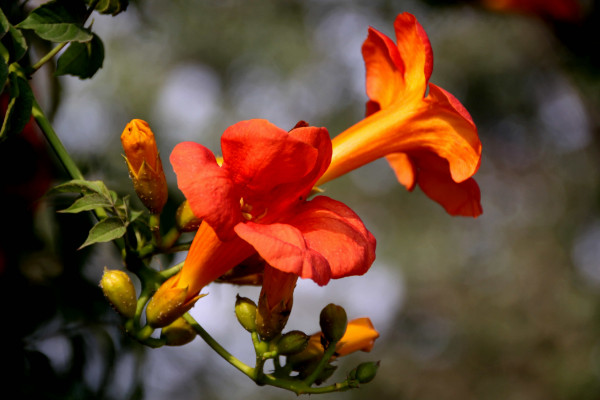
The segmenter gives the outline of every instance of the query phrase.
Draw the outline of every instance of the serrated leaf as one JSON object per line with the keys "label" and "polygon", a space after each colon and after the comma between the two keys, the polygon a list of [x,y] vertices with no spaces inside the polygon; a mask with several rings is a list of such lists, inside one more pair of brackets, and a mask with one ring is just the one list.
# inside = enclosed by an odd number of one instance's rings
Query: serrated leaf
{"label": "serrated leaf", "polygon": [[9,73],[9,81],[10,97],[0,132],[0,143],[12,135],[20,133],[24,128],[30,119],[33,102],[33,95],[30,87],[27,81],[13,71]]}
{"label": "serrated leaf", "polygon": [[76,76],[82,79],[87,79],[92,77],[102,66],[104,58],[104,47],[102,41],[97,35],[93,34],[93,38],[90,41],[82,43],[76,42],[71,43],[65,51],[59,58],[57,62],[57,68],[54,75],[64,75],[68,74]]}
{"label": "serrated leaf", "polygon": [[112,205],[103,195],[96,193],[86,195],[78,199],[70,206],[66,209],[57,212],[64,213],[77,213],[85,211],[93,210],[99,208],[112,207]]}
{"label": "serrated leaf", "polygon": [[120,238],[126,233],[126,226],[121,219],[114,217],[109,217],[99,222],[93,227],[92,227],[86,240],[79,248],[80,249],[95,243],[106,242]]}
{"label": "serrated leaf", "polygon": [[35,9],[28,15],[26,19],[17,25],[18,28],[34,30],[37,35],[43,39],[55,42],[62,42],[71,41],[84,42],[92,39],[92,33],[80,26],[82,11],[85,12],[85,4],[82,2],[70,2],[69,7],[60,2],[49,2]]}
{"label": "serrated leaf", "polygon": [[78,193],[87,194],[96,193],[102,195],[103,198],[110,200],[111,198],[110,193],[103,181],[72,180],[71,181],[58,185],[53,188],[48,192],[49,194],[58,193]]}

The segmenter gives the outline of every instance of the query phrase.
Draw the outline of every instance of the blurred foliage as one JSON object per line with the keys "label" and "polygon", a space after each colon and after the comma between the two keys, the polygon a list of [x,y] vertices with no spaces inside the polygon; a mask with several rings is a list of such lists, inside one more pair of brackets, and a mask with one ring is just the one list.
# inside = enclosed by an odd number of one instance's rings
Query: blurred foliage
{"label": "blurred foliage", "polygon": [[[352,206],[378,238],[378,260],[373,268],[393,267],[404,277],[405,300],[384,317],[389,321],[369,358],[382,360],[376,379],[356,392],[328,395],[324,398],[437,399],[467,399],[588,400],[600,398],[600,247],[600,161],[598,143],[600,131],[600,61],[590,39],[599,37],[598,1],[582,2],[584,19],[570,23],[529,15],[491,12],[476,1],[223,0],[139,1],[114,18],[96,20],[94,27],[105,44],[105,61],[93,80],[81,81],[74,77],[36,81],[48,108],[56,104],[55,128],[89,179],[104,179],[112,189],[133,193],[121,155],[119,134],[130,118],[145,118],[154,128],[162,153],[166,156],[178,141],[197,140],[217,150],[221,131],[242,118],[267,118],[284,128],[301,119],[327,127],[333,136],[362,117],[366,98],[360,46],[369,24],[390,35],[395,14],[405,11],[415,14],[431,38],[435,62],[432,81],[459,97],[477,124],[485,152],[477,178],[482,190],[484,215],[475,220],[451,218],[419,192],[409,194],[396,183],[384,163],[366,167],[329,184],[326,193]],[[285,398],[280,391],[256,387],[221,362],[222,371],[178,349],[145,351],[120,334],[117,317],[97,288],[104,265],[119,267],[117,250],[108,244],[76,251],[92,225],[88,217],[55,214],[67,205],[45,198],[36,200],[50,185],[67,179],[34,131],[0,147],[2,213],[0,291],[7,316],[3,323],[3,349],[10,372],[2,377],[26,398],[115,398],[174,399]],[[363,297],[376,311],[387,294],[377,290],[346,294]],[[173,184],[168,208],[174,209],[182,197]]]}

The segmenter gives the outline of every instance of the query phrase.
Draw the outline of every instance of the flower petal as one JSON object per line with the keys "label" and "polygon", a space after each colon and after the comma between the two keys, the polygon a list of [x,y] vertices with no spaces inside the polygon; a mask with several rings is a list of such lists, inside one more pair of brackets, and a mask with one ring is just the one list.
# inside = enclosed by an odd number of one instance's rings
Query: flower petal
{"label": "flower petal", "polygon": [[420,128],[424,132],[435,132],[437,139],[434,152],[448,161],[452,179],[456,182],[461,182],[471,177],[478,170],[481,159],[481,143],[478,136],[476,127],[469,113],[464,107],[453,95],[434,84],[429,84],[429,94],[425,101],[429,108],[425,110],[418,116]]}
{"label": "flower petal", "polygon": [[268,193],[277,185],[290,182],[296,182],[313,170],[319,153],[314,147],[295,138],[286,131],[279,128],[266,120],[254,119],[252,120],[239,122],[227,128],[223,134],[221,141],[223,156],[223,168],[227,170],[236,186],[243,187],[245,192]]}
{"label": "flower petal", "polygon": [[406,83],[408,93],[414,93],[422,98],[425,94],[426,86],[432,73],[433,67],[433,55],[429,39],[425,31],[414,15],[406,12],[397,16],[394,25],[396,36],[398,50],[405,67],[404,79]]}
{"label": "flower petal", "polygon": [[358,216],[345,204],[324,196],[319,196],[304,204],[299,209],[297,214],[289,223],[298,229],[303,236],[307,246],[322,255],[328,261],[331,271],[331,277],[335,279],[353,275],[361,275],[367,272],[375,258],[376,239],[366,228]]}
{"label": "flower petal", "polygon": [[433,200],[441,204],[450,215],[455,215],[476,217],[482,214],[481,197],[479,186],[472,177],[459,183],[455,182],[449,174],[447,167],[447,161],[440,158],[436,161],[430,160],[422,165],[425,167],[419,169],[418,176],[418,181],[419,185],[425,194]]}
{"label": "flower petal", "polygon": [[[280,211],[293,209],[299,204],[305,201],[319,177],[323,175],[330,164],[332,152],[331,140],[327,129],[314,127],[301,127],[291,130],[289,134],[292,138],[297,139],[307,144],[316,149],[318,155],[312,170],[299,180],[294,182],[286,183],[274,187],[269,196],[270,207],[263,222],[269,221],[272,216],[280,215]],[[289,168],[286,164],[282,169]]]}
{"label": "flower petal", "polygon": [[410,191],[413,190],[417,182],[416,173],[417,173],[416,168],[413,163],[410,159],[408,155],[404,153],[393,153],[386,156],[388,162],[392,168],[395,174],[398,181]]}
{"label": "flower petal", "polygon": [[228,240],[235,236],[233,228],[241,218],[239,199],[235,194],[234,185],[226,171],[217,164],[215,157],[210,150],[199,144],[191,142],[184,142],[177,145],[171,154],[170,160],[177,176],[178,185],[188,201],[192,210],[197,217],[202,218],[213,228],[222,240]]}
{"label": "flower petal", "polygon": [[326,259],[320,254],[307,246],[300,230],[290,225],[279,223],[266,225],[249,222],[238,224],[235,228],[236,233],[243,239],[253,246],[259,254],[269,265],[282,271],[295,274],[303,278],[310,278],[320,285],[324,285],[330,280],[330,268]]}
{"label": "flower petal", "polygon": [[404,65],[400,55],[396,46],[390,38],[373,28],[369,28],[368,36],[362,47],[362,52],[366,69],[366,88],[367,94],[370,100],[367,104],[367,116],[374,112],[387,107],[403,94],[405,89],[404,74]]}
{"label": "flower petal", "polygon": [[369,318],[364,317],[349,321],[346,332],[340,341],[336,346],[336,354],[339,356],[344,356],[357,351],[370,352],[374,346],[375,340],[379,337],[379,333],[375,329]]}

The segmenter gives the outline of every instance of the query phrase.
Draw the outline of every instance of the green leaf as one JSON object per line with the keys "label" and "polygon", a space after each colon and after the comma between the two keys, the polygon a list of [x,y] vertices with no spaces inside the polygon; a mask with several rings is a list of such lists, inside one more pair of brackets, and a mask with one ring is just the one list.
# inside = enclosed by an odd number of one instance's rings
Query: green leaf
{"label": "green leaf", "polygon": [[103,195],[96,193],[91,193],[93,194],[86,195],[76,200],[71,206],[66,209],[57,212],[64,213],[77,213],[85,211],[93,210],[99,208],[112,207],[112,205]]}
{"label": "green leaf", "polygon": [[4,120],[0,129],[0,143],[12,135],[20,133],[29,121],[31,116],[33,101],[33,95],[28,82],[15,71],[9,72],[9,84],[10,94],[8,106],[4,116]]}
{"label": "green leaf", "polygon": [[62,42],[71,41],[84,42],[92,39],[92,33],[80,26],[82,20],[81,16],[85,13],[85,4],[82,2],[68,2],[68,5],[62,2],[53,1],[42,5],[31,12],[26,19],[17,25],[18,28],[34,30],[36,34],[43,39],[55,42]]}
{"label": "green leaf", "polygon": [[7,18],[1,9],[0,10],[0,38],[1,38],[8,32],[11,25]]}
{"label": "green leaf", "polygon": [[64,53],[58,59],[57,64],[56,75],[63,75],[68,74],[76,76],[82,79],[86,79],[90,78],[102,67],[104,56],[104,49],[102,41],[97,35],[93,34],[93,38],[88,42],[81,43],[75,42],[71,43]]}
{"label": "green leaf", "polygon": [[102,242],[107,242],[122,237],[126,232],[126,226],[122,220],[116,217],[109,217],[99,222],[93,227],[92,227],[86,240],[79,248],[80,249],[92,244]]}
{"label": "green leaf", "polygon": [[100,195],[109,202],[111,201],[111,196],[109,191],[104,182],[100,181],[72,180],[71,181],[58,185],[53,188],[48,192],[49,194],[60,193],[74,193],[91,194],[95,193]]}
{"label": "green leaf", "polygon": [[132,222],[144,214],[144,211],[130,209],[129,216],[129,221]]}
{"label": "green leaf", "polygon": [[8,58],[4,57],[6,58],[8,64],[19,61],[25,54],[28,47],[25,38],[19,29],[17,29],[11,25],[8,29],[8,34],[2,37],[2,44],[5,48],[5,52],[4,50],[3,53],[8,53]]}
{"label": "green leaf", "polygon": [[7,80],[8,76],[8,66],[4,57],[2,57],[1,52],[0,50],[0,93],[2,93],[4,89],[4,86]]}

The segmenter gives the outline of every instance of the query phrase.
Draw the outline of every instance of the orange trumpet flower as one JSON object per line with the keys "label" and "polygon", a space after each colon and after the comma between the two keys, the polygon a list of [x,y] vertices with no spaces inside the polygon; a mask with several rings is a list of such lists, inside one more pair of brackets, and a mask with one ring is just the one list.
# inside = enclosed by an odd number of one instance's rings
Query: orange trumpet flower
{"label": "orange trumpet flower", "polygon": [[180,272],[161,285],[148,306],[153,326],[163,326],[189,309],[196,300],[201,289],[252,255],[257,253],[271,267],[281,272],[273,276],[290,278],[285,290],[272,290],[269,299],[271,305],[280,299],[290,298],[297,277],[308,278],[323,286],[331,279],[364,274],[374,261],[376,241],[356,214],[341,202],[322,196],[307,200],[315,183],[328,167],[331,155],[331,142],[327,130],[302,124],[288,132],[264,120],[256,119],[237,123],[226,130],[221,139],[223,161],[221,166],[211,151],[197,143],[188,142],[177,144],[170,157],[178,180],[178,185],[186,197],[193,212],[202,221]]}
{"label": "orange trumpet flower", "polygon": [[397,43],[373,28],[369,28],[368,36],[362,47],[366,68],[366,87],[368,98],[366,117],[333,139],[333,152],[330,167],[316,184],[322,184],[381,157],[386,157],[401,184],[411,191],[418,184],[426,195],[443,206],[449,214],[476,217],[482,213],[479,187],[472,177],[478,169],[481,156],[481,145],[474,122],[468,112],[456,98],[443,89],[429,82],[433,66],[432,50],[426,33],[414,16],[404,12],[396,17],[395,28]]}

